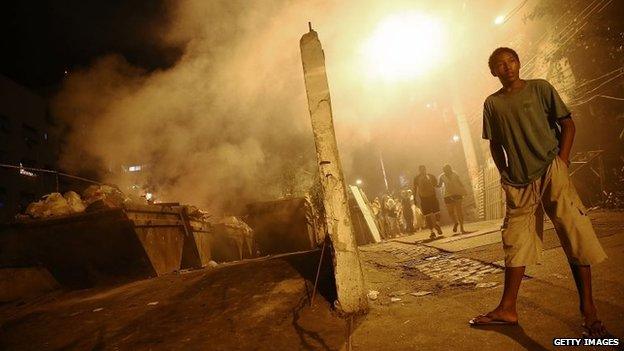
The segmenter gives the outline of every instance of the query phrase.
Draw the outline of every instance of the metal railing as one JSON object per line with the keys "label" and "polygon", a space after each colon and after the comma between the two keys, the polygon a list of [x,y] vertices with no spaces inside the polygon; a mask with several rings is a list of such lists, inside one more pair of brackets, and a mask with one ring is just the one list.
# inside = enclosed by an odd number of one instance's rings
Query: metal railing
{"label": "metal railing", "polygon": [[[56,180],[56,192],[59,192],[59,177],[64,177],[79,180],[93,184],[102,185],[103,183],[90,179],[69,174],[61,172],[55,170],[43,169],[30,167],[20,166],[5,164],[0,164],[0,167],[5,168],[11,169],[15,169],[19,171],[21,175],[26,176],[36,176],[32,172],[36,172],[50,174],[54,176]],[[28,174],[23,172],[28,172],[33,174]]]}

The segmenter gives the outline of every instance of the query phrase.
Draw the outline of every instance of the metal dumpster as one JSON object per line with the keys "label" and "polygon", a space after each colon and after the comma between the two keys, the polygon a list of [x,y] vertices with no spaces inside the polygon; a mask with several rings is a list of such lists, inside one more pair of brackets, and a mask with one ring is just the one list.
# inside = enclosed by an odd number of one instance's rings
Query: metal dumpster
{"label": "metal dumpster", "polygon": [[108,209],[22,223],[16,223],[0,228],[0,267],[18,268],[23,267],[45,267],[61,285],[72,288],[81,288],[147,278],[172,272],[180,269],[185,234],[184,225],[178,210],[172,207],[152,205],[135,205],[124,208]]}
{"label": "metal dumpster", "polygon": [[184,224],[185,238],[182,256],[181,268],[199,268],[207,266],[212,259],[212,244],[214,232],[211,224],[207,222],[189,218],[187,207],[183,206],[178,208],[181,218]]}
{"label": "metal dumpster", "polygon": [[238,260],[255,257],[255,253],[254,232],[247,224],[236,217],[231,216],[221,218],[213,225],[214,229],[214,235],[211,241],[213,260],[219,262],[225,262]]}
{"label": "metal dumpster", "polygon": [[313,212],[313,207],[307,198],[292,198],[267,202],[258,202],[247,205],[247,221],[254,232],[254,238],[261,255],[286,253],[309,250],[316,247],[322,230]]}

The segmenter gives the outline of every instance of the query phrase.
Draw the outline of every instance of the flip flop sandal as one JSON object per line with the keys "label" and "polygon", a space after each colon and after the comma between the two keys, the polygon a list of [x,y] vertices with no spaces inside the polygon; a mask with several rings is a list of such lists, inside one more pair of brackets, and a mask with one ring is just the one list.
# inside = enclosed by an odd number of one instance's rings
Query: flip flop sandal
{"label": "flip flop sandal", "polygon": [[[601,320],[595,320],[591,325],[587,326],[587,325],[583,323],[582,327],[584,330],[583,334],[582,332],[583,337],[597,337],[601,338],[608,337],[610,334],[605,327]],[[597,336],[592,336],[592,331],[597,331],[600,330],[604,330],[604,334]]]}
{"label": "flip flop sandal", "polygon": [[[470,320],[469,323],[472,326],[478,326],[499,325],[518,325],[518,321],[508,321],[497,319],[492,318],[487,316],[488,315],[480,315]],[[488,319],[487,321],[479,321],[479,319],[483,319],[484,317]]]}

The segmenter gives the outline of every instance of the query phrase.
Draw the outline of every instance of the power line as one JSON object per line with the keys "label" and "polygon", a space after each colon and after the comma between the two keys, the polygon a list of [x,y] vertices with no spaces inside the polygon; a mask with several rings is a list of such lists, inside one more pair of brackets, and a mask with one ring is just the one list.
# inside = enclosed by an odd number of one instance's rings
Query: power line
{"label": "power line", "polygon": [[593,100],[596,98],[600,97],[613,100],[620,101],[624,101],[624,98],[620,97],[615,97],[607,95],[598,94],[593,96],[588,99],[575,103],[569,105],[572,106],[578,106],[584,104]]}
{"label": "power line", "polygon": [[503,24],[505,23],[519,11],[523,7],[527,4],[528,0],[525,0],[522,2],[513,9],[506,15],[504,21],[501,23]]}
{"label": "power line", "polygon": [[601,97],[614,100],[623,101],[624,101],[624,98],[620,97],[616,97],[605,95],[601,95],[598,97]]}
{"label": "power line", "polygon": [[568,89],[563,89],[560,91],[565,92],[571,92],[572,90],[576,90],[588,84],[606,77],[610,76],[610,75],[619,71],[624,73],[624,67],[620,68],[617,68],[614,70],[592,79],[586,80],[581,83],[577,84],[573,87]]}
{"label": "power line", "polygon": [[597,90],[605,85],[610,82],[624,75],[624,71],[619,74],[603,82],[599,85],[590,90],[585,92],[582,96],[578,97],[579,100],[583,98],[583,97],[595,92]]}
{"label": "power line", "polygon": [[31,167],[18,166],[5,164],[0,164],[0,167],[20,170],[24,170],[37,172],[46,173],[62,176],[75,179],[84,181],[96,184],[102,185],[103,183],[89,179],[60,172],[53,170],[33,168]]}
{"label": "power line", "polygon": [[[525,73],[532,73],[536,67],[536,63],[535,59],[539,56],[543,56],[547,57],[552,55],[559,50],[587,24],[587,20],[579,27],[575,29],[573,25],[577,22],[583,21],[593,14],[599,6],[603,5],[600,11],[609,4],[610,4],[611,0],[594,0],[579,12],[570,22],[570,23],[550,37],[562,37],[560,38],[568,37],[565,41],[549,51],[541,55],[537,53],[524,65]],[[541,42],[546,37],[547,33],[545,33],[540,40]],[[569,35],[571,31],[575,31],[570,36]],[[585,13],[589,8],[589,12]],[[569,32],[567,28],[571,28]]]}
{"label": "power line", "polygon": [[610,0],[599,10],[597,11],[600,12],[613,1],[611,0]]}

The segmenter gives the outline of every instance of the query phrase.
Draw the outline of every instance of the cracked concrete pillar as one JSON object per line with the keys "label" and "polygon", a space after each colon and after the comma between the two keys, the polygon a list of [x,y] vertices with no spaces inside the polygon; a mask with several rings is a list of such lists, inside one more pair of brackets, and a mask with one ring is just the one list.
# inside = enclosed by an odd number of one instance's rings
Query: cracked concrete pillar
{"label": "cracked concrete pillar", "polygon": [[334,130],[330,96],[325,67],[324,53],[316,32],[310,28],[310,32],[303,35],[300,41],[300,45],[308,103],[312,124],[321,181],[327,229],[333,246],[333,261],[338,300],[338,308],[346,314],[361,313],[368,309],[367,297],[357,245],[349,211],[348,200]]}

